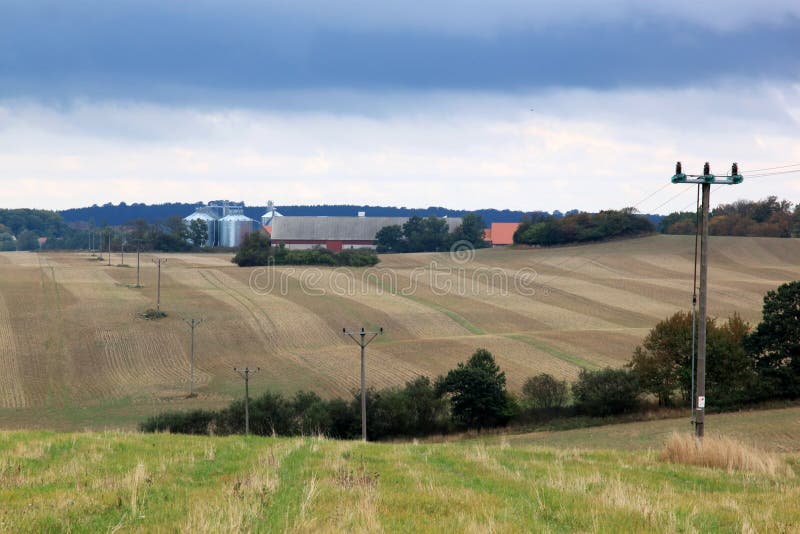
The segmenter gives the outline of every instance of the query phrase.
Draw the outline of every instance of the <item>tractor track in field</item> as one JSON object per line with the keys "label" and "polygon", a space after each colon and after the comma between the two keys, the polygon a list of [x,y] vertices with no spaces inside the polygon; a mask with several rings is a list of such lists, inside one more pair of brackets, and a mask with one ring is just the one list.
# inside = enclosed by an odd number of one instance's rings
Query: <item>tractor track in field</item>
{"label": "tractor track in field", "polygon": [[22,384],[22,376],[18,358],[20,356],[11,324],[9,311],[2,294],[0,294],[0,406],[6,408],[22,408],[27,406],[28,402]]}
{"label": "tractor track in field", "polygon": [[37,257],[42,291],[47,302],[52,303],[47,312],[50,317],[47,322],[49,338],[53,341],[55,357],[45,357],[43,362],[47,368],[46,387],[46,396],[57,402],[71,402],[70,395],[74,381],[75,369],[73,358],[65,343],[65,319],[63,299],[55,268],[46,255],[39,253]]}
{"label": "tractor track in field", "polygon": [[[275,331],[277,327],[264,310],[240,291],[227,286],[215,271],[203,269],[199,269],[198,273],[210,286],[226,294],[245,310],[252,320],[251,324],[261,337],[265,347],[273,348],[269,352],[276,356],[286,356],[292,363],[301,368],[316,374],[316,370],[307,359],[292,351],[285,349],[279,349],[279,339],[277,335],[270,335],[264,324],[269,325]],[[284,358],[275,358],[280,361]]]}
{"label": "tractor track in field", "polygon": [[258,332],[267,346],[274,344],[275,340],[271,337],[263,325],[264,321],[274,329],[276,324],[254,303],[234,289],[227,287],[214,271],[199,269],[198,273],[212,287],[223,292],[239,304],[241,308],[245,310],[252,319],[257,328]]}

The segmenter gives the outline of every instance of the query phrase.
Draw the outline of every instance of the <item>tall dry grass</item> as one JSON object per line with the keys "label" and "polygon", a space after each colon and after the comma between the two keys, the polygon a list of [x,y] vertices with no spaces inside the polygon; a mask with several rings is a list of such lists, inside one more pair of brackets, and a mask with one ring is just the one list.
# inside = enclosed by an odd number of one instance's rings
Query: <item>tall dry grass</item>
{"label": "tall dry grass", "polygon": [[705,436],[701,441],[691,434],[673,432],[661,453],[660,458],[664,461],[675,463],[725,469],[729,471],[741,471],[772,476],[793,476],[794,473],[790,467],[779,455],[767,452],[729,437],[721,436]]}
{"label": "tall dry grass", "polygon": [[127,478],[127,484],[130,490],[130,508],[131,514],[135,517],[139,512],[144,496],[146,485],[149,481],[145,464],[139,460],[136,466]]}

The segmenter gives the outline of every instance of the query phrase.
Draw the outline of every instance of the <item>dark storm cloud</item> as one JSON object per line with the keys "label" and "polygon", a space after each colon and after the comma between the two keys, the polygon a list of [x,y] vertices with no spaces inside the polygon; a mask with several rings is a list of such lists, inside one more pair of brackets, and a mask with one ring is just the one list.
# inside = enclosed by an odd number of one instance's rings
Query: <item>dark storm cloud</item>
{"label": "dark storm cloud", "polygon": [[577,23],[575,18],[541,25],[529,11],[515,21],[510,16],[483,28],[472,11],[460,26],[456,9],[450,18],[441,13],[442,26],[438,29],[415,19],[397,25],[358,11],[353,22],[334,8],[301,11],[279,2],[263,8],[261,3],[237,2],[218,4],[199,1],[194,3],[108,2],[9,2],[0,7],[0,98],[19,97],[50,98],[94,97],[160,99],[182,97],[186,91],[212,91],[216,98],[231,92],[253,93],[272,90],[341,88],[375,90],[387,88],[508,91],[570,86],[605,88],[632,86],[689,86],[717,80],[797,79],[800,75],[800,22],[790,16],[780,24],[764,21],[722,29],[706,26],[685,17],[664,19],[650,13],[631,18],[620,15]]}

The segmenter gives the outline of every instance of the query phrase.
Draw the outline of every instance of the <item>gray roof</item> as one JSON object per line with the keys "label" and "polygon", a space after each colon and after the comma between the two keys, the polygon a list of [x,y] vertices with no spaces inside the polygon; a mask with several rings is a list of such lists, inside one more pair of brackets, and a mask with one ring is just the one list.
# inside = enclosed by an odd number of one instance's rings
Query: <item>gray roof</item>
{"label": "gray roof", "polygon": [[[377,232],[385,226],[403,225],[410,217],[315,217],[285,216],[274,218],[272,222],[272,238],[278,240],[335,240],[347,241],[351,240],[364,241],[374,240]],[[449,230],[452,231],[461,224],[461,218],[447,218]]]}

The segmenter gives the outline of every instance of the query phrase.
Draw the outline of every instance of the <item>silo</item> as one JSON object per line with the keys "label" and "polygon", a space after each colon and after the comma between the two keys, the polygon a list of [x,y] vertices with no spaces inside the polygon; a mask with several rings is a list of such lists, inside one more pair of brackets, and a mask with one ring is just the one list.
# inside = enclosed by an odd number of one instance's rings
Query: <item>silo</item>
{"label": "silo", "polygon": [[261,225],[264,227],[271,226],[273,221],[274,217],[282,217],[283,215],[276,210],[272,200],[269,200],[267,204],[267,209],[265,213],[261,217]]}
{"label": "silo", "polygon": [[184,223],[189,226],[193,220],[202,220],[207,224],[208,237],[206,243],[194,244],[200,246],[217,246],[217,219],[207,208],[198,208],[196,211],[183,219]]}
{"label": "silo", "polygon": [[219,220],[219,245],[225,247],[236,247],[240,245],[246,235],[254,231],[256,222],[242,214],[243,210],[231,210],[233,212]]}

